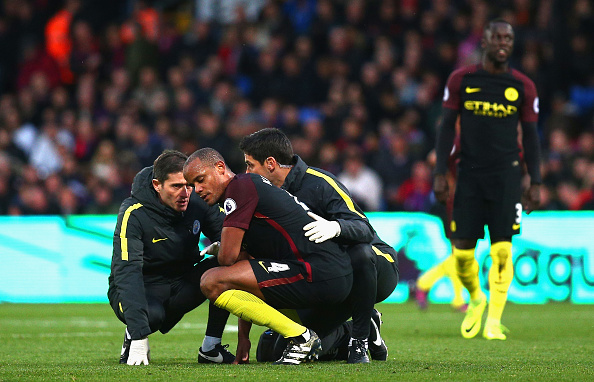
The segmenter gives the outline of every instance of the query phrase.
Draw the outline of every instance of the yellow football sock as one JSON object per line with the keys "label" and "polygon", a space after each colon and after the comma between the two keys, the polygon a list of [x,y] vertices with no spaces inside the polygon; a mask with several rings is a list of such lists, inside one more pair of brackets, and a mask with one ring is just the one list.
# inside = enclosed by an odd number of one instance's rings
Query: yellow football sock
{"label": "yellow football sock", "polygon": [[272,329],[282,335],[286,338],[299,336],[305,332],[307,328],[293,321],[274,308],[269,305],[256,296],[248,292],[239,290],[227,290],[220,295],[214,303],[216,306],[227,310],[241,319]]}
{"label": "yellow football sock", "polygon": [[459,249],[453,246],[453,255],[456,260],[455,264],[458,276],[461,282],[468,291],[472,300],[476,300],[480,298],[481,292],[479,285],[479,278],[478,273],[479,267],[474,255],[475,249]]}
{"label": "yellow football sock", "polygon": [[489,273],[490,299],[487,319],[492,322],[500,322],[504,308],[506,303],[508,290],[513,278],[512,246],[511,242],[504,241],[491,244],[491,252],[492,264]]}
{"label": "yellow football sock", "polygon": [[279,312],[293,321],[299,324],[302,324],[301,320],[298,314],[296,309],[278,309]]}
{"label": "yellow football sock", "polygon": [[436,282],[440,279],[445,276],[446,272],[446,268],[444,266],[446,259],[431,268],[421,275],[418,279],[416,285],[418,289],[425,291],[429,291]]}
{"label": "yellow football sock", "polygon": [[464,287],[461,282],[456,270],[456,263],[455,259],[453,255],[451,255],[442,263],[446,274],[450,279],[453,288],[454,296],[451,304],[456,307],[461,306],[465,304],[465,300],[462,293],[463,287]]}

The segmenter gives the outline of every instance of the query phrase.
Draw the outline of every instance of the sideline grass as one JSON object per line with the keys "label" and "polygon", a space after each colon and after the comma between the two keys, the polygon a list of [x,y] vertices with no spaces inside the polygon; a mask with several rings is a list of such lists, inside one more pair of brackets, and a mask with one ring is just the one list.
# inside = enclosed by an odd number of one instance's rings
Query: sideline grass
{"label": "sideline grass", "polygon": [[[393,380],[414,381],[438,380],[473,381],[506,381],[510,379],[524,381],[577,381],[594,380],[594,306],[553,303],[542,305],[507,305],[503,321],[511,330],[507,341],[488,341],[479,336],[470,340],[461,339],[458,327],[464,315],[451,311],[449,305],[431,305],[427,312],[419,312],[413,304],[380,304],[377,308],[385,314],[382,334],[390,349],[388,361],[362,365],[349,365],[339,362],[314,363],[297,366],[276,366],[255,363],[255,348],[261,329],[255,326],[252,331],[252,365],[201,365],[196,362],[197,350],[203,338],[207,308],[205,304],[189,314],[167,335],[155,334],[150,337],[152,361],[148,367],[132,367],[118,364],[124,326],[117,320],[107,304],[5,304],[0,304],[0,381],[29,381],[33,380],[86,381],[103,380],[162,381],[223,380],[252,381],[389,381]],[[236,345],[235,318],[231,316],[223,341],[230,344],[233,351]]]}

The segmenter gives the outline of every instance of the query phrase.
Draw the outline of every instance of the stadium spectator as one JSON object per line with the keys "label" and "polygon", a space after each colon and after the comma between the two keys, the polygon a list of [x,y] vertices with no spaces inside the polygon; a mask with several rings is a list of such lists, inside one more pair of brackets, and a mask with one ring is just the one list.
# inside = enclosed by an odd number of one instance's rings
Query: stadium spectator
{"label": "stadium spectator", "polygon": [[21,89],[30,86],[33,75],[39,72],[43,73],[48,82],[49,87],[52,89],[61,83],[60,73],[60,69],[57,62],[40,45],[33,41],[27,43],[23,49],[23,54],[16,84],[17,89]]}
{"label": "stadium spectator", "polygon": [[431,205],[431,195],[432,187],[431,170],[428,165],[428,164],[423,161],[416,161],[412,166],[411,177],[403,182],[399,188],[396,197],[396,201],[402,206],[402,210],[407,211],[428,212]]}
{"label": "stadium spectator", "polygon": [[343,171],[337,177],[340,182],[350,191],[355,201],[362,206],[364,211],[376,211],[380,210],[383,202],[382,195],[382,181],[376,172],[370,168],[366,166],[363,160],[362,154],[357,146],[352,146],[346,149],[346,154],[343,165]]}
{"label": "stadium spectator", "polygon": [[78,77],[83,74],[98,74],[99,68],[101,64],[102,57],[99,50],[98,42],[92,31],[91,26],[89,23],[83,20],[78,20],[73,22],[72,29],[72,42],[70,56],[70,68],[74,76]]}
{"label": "stadium spectator", "polygon": [[80,0],[66,0],[64,8],[54,15],[48,22],[45,29],[45,34],[46,48],[48,52],[57,62],[60,67],[62,82],[66,84],[73,84],[74,80],[74,76],[70,67],[70,62],[72,47],[72,37],[70,33],[70,25],[75,14],[79,11],[81,4]]}
{"label": "stadium spectator", "polygon": [[[589,67],[594,55],[585,36],[591,35],[594,13],[588,0],[540,1],[527,8],[516,2],[398,2],[389,0],[372,2],[321,0],[314,2],[242,1],[209,2],[231,10],[241,3],[245,11],[228,15],[241,21],[228,24],[179,12],[194,6],[195,15],[201,15],[201,6],[208,3],[195,0],[139,2],[124,7],[118,0],[93,1],[67,0],[56,2],[24,0],[3,2],[0,6],[0,130],[6,131],[5,141],[27,152],[45,124],[45,109],[52,109],[56,119],[74,135],[80,120],[89,120],[97,140],[116,140],[116,125],[122,114],[146,127],[152,136],[161,125],[160,139],[190,153],[203,144],[195,140],[196,118],[183,111],[192,99],[196,108],[213,107],[218,116],[219,131],[230,142],[221,152],[235,167],[234,146],[243,135],[267,127],[284,128],[284,110],[294,108],[300,120],[290,119],[286,131],[310,163],[319,164],[324,153],[321,147],[341,146],[346,138],[342,130],[345,119],[355,118],[360,125],[362,138],[354,143],[365,153],[365,163],[379,172],[384,184],[385,209],[399,209],[393,197],[400,184],[410,176],[410,164],[426,156],[433,146],[442,90],[449,73],[461,64],[478,62],[480,34],[487,17],[498,14],[518,26],[516,41],[518,47],[509,59],[534,81],[541,97],[539,126],[545,151],[543,167],[556,167],[555,129],[566,132],[570,156],[563,154],[558,175],[570,174],[582,133],[594,130]],[[167,102],[160,92],[153,102],[138,103],[133,95],[147,90],[138,81],[139,72],[146,66],[154,68],[158,84],[166,90]],[[319,142],[311,142],[303,128],[305,111],[315,111],[325,133]],[[140,169],[131,144],[126,149],[127,158],[116,165],[118,176],[132,177]],[[379,123],[386,118],[395,124],[394,134],[404,134],[402,150],[391,149]],[[233,111],[237,104],[250,106],[250,114],[268,116],[241,124]],[[98,146],[89,145],[78,164],[83,174],[90,173],[87,167]],[[183,72],[183,87],[169,82],[168,71]],[[6,120],[7,110],[16,110],[20,126],[15,128]],[[552,205],[560,205],[555,185],[544,184],[551,189]],[[40,60],[29,57],[34,45],[41,48]],[[583,194],[586,186],[578,183],[569,193]],[[224,37],[233,34],[235,43],[229,46]],[[82,186],[88,188],[92,177],[83,177]],[[186,88],[179,100],[171,92]],[[231,46],[224,61],[218,54]],[[400,124],[416,113],[414,123]],[[51,61],[61,66],[59,77]],[[277,113],[269,114],[271,103]]]}
{"label": "stadium spectator", "polygon": [[87,214],[117,214],[119,211],[119,203],[115,199],[114,191],[107,182],[99,181],[91,188],[92,192],[92,199],[86,206],[84,213]]}
{"label": "stadium spectator", "polygon": [[196,18],[200,20],[218,22],[225,24],[232,24],[243,20],[252,22],[255,21],[260,13],[260,9],[265,5],[266,0],[195,0]]}
{"label": "stadium spectator", "polygon": [[383,184],[383,192],[386,202],[388,210],[399,210],[400,206],[398,205],[397,196],[398,190],[402,183],[410,177],[413,160],[409,154],[409,145],[402,133],[388,131],[385,137],[386,141],[380,143],[380,149],[373,161],[374,165],[373,168],[378,173],[382,180]]}

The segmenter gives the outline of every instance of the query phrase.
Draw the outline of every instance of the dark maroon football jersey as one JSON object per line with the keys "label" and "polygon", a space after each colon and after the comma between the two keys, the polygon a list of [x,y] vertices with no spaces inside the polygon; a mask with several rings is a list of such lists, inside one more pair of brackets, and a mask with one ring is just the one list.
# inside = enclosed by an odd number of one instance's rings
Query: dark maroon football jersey
{"label": "dark maroon football jersey", "polygon": [[525,75],[513,69],[501,74],[489,74],[480,64],[462,68],[453,72],[448,79],[443,100],[443,106],[457,111],[460,115],[461,141],[459,166],[463,169],[502,169],[518,165],[520,149],[518,142],[518,122],[536,122],[538,118],[538,97],[534,83]]}
{"label": "dark maroon football jersey", "polygon": [[320,243],[315,243],[309,240],[304,234],[303,226],[314,220],[307,215],[308,207],[286,191],[274,186],[265,178],[255,174],[238,174],[230,182],[225,192],[223,206],[226,217],[222,227],[236,227],[246,230],[242,245],[247,252],[255,258],[278,260],[297,260],[303,263],[308,273],[308,281],[317,281],[326,280],[347,275],[352,272],[349,257],[338,244],[330,240]]}

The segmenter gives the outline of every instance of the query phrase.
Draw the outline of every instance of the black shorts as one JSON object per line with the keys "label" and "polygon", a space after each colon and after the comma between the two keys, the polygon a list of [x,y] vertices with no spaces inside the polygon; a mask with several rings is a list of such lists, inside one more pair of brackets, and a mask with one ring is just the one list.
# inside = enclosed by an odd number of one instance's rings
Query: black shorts
{"label": "black shorts", "polygon": [[[298,309],[297,314],[301,323],[305,326],[313,330],[322,337],[329,334],[353,315],[353,301],[354,295],[350,294],[344,302],[340,303],[331,303],[316,307],[307,309]],[[397,252],[392,248],[386,245],[378,246],[379,247],[372,246],[374,254],[377,258],[375,261],[375,269],[377,276],[377,284],[376,303],[385,300],[393,292],[397,285],[399,279],[399,275],[397,257]],[[360,287],[356,283],[353,287],[352,292],[357,292],[353,289]]]}
{"label": "black shorts", "polygon": [[377,247],[372,246],[378,256],[376,261],[377,281],[377,286],[376,303],[383,301],[391,295],[397,286],[399,279],[399,272],[397,258],[397,253],[393,248],[386,246]]}
{"label": "black shorts", "polygon": [[[152,332],[159,330],[164,333],[168,332],[188,312],[194,309],[206,300],[200,288],[200,278],[208,270],[219,265],[215,257],[209,257],[192,267],[186,274],[166,281],[165,279],[158,282],[144,282],[144,289],[147,305],[148,321]],[[125,317],[120,307],[121,298],[115,287],[111,287],[108,291],[108,298],[111,306],[118,319],[127,325]]]}
{"label": "black shorts", "polygon": [[[253,259],[249,260],[258,283],[267,303],[278,309],[291,308],[289,309],[309,308],[331,304],[337,304],[345,300],[352,288],[352,274],[327,280],[310,282],[306,281],[307,273],[304,265],[301,261],[283,260]],[[315,267],[311,272],[315,274]]]}
{"label": "black shorts", "polygon": [[458,239],[477,239],[484,238],[484,225],[488,226],[490,238],[501,238],[510,237],[519,233],[522,215],[521,192],[521,180],[522,176],[520,166],[516,166],[502,171],[483,173],[459,169],[453,208],[453,216],[451,224],[451,238]]}

